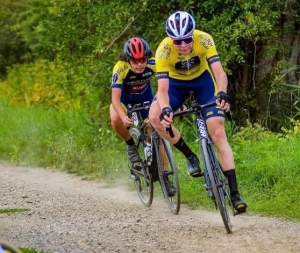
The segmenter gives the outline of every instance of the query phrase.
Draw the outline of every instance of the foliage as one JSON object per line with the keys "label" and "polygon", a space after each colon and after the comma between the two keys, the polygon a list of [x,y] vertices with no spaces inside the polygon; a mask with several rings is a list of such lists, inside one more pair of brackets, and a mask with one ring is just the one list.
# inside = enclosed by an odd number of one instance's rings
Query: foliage
{"label": "foliage", "polygon": [[[0,48],[0,54],[4,55],[3,69],[17,62],[22,63],[33,60],[37,66],[32,69],[39,69],[40,59],[53,62],[53,67],[58,69],[48,69],[55,80],[59,80],[60,93],[66,93],[68,97],[75,101],[70,104],[77,104],[80,100],[80,105],[91,111],[93,115],[110,103],[110,86],[111,72],[125,41],[130,37],[136,35],[147,39],[154,51],[165,35],[165,19],[177,9],[187,10],[194,15],[198,28],[211,34],[214,39],[224,67],[229,75],[229,92],[238,125],[245,125],[248,118],[251,122],[258,122],[276,131],[287,121],[283,113],[287,111],[294,113],[293,92],[283,84],[298,85],[299,73],[293,66],[299,65],[299,50],[297,44],[300,17],[299,4],[296,0],[280,1],[219,1],[205,0],[200,2],[195,0],[183,1],[156,2],[148,0],[139,0],[134,2],[127,0],[108,1],[98,0],[52,0],[43,2],[36,0],[13,1],[1,0],[7,12],[0,13],[0,20],[5,24],[1,31],[9,36],[1,38],[5,47]],[[23,69],[16,65],[17,71],[9,67],[9,72],[18,73],[21,78],[26,78],[27,66]],[[17,53],[12,53],[13,46],[8,41],[13,40]],[[282,77],[281,73],[287,69],[291,71]],[[32,79],[31,86],[37,83]],[[17,89],[18,83],[12,86]],[[64,74],[58,73],[63,70]],[[12,73],[8,78],[12,78]]]}
{"label": "foliage", "polygon": [[[236,134],[232,140],[232,145],[236,161],[239,181],[242,191],[245,195],[250,197],[249,200],[253,210],[264,213],[267,213],[278,216],[280,212],[283,217],[291,217],[299,220],[299,216],[292,211],[293,207],[299,200],[299,193],[300,189],[295,184],[300,171],[298,152],[300,143],[299,138],[299,121],[295,121],[295,128],[288,130],[284,128],[282,133],[275,134],[270,132],[259,125],[249,125]],[[281,213],[279,210],[283,210]]]}
{"label": "foliage", "polygon": [[13,28],[26,44],[29,48],[31,53],[31,57],[35,59],[41,58],[48,59],[52,59],[54,55],[51,55],[52,51],[47,49],[47,33],[50,25],[48,20],[50,15],[51,1],[26,0],[26,4],[22,5],[20,13],[16,18],[16,23]]}
{"label": "foliage", "polygon": [[[114,155],[122,153],[125,157],[125,146],[117,143],[117,136],[113,134],[106,116],[100,118],[93,122],[84,110],[76,109],[68,110],[67,112],[49,108],[41,107],[31,107],[27,108],[11,106],[2,102],[0,108],[1,117],[0,122],[1,126],[0,139],[0,158],[7,161],[24,165],[29,164],[36,166],[57,168],[80,175],[87,175],[90,177],[114,177],[124,165],[121,164],[124,159],[120,159],[118,166],[115,166]],[[111,148],[106,150],[106,146]]]}
{"label": "foliage", "polygon": [[25,1],[20,1],[0,0],[0,6],[1,4],[0,13],[0,35],[1,33],[0,40],[0,79],[5,78],[6,74],[6,68],[13,65],[13,64],[27,62],[25,61],[30,60],[29,50],[22,38],[22,36],[19,36],[13,28],[17,21],[17,16],[21,13],[22,8],[25,4]]}

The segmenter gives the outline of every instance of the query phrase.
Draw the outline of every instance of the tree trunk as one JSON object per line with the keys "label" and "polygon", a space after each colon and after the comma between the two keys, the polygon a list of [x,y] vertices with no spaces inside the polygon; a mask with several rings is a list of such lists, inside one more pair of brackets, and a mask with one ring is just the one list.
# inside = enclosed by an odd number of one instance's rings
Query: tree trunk
{"label": "tree trunk", "polygon": [[[290,57],[290,66],[292,67],[296,65],[300,65],[300,31],[297,31],[296,36],[295,34],[292,46],[292,49]],[[290,71],[288,74],[288,80],[290,84],[296,84],[300,85],[299,74],[299,70],[298,68],[293,71]]]}

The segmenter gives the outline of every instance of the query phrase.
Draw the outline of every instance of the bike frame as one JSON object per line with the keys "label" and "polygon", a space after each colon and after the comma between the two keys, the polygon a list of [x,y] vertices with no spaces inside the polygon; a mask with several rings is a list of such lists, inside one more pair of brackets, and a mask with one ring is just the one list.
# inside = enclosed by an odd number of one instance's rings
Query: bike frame
{"label": "bike frame", "polygon": [[226,229],[228,233],[232,233],[232,227],[230,219],[226,205],[224,196],[226,196],[232,209],[234,215],[235,215],[230,198],[229,190],[227,188],[227,179],[224,175],[218,160],[214,149],[214,145],[211,139],[207,129],[206,123],[203,117],[202,113],[203,109],[214,106],[217,104],[214,102],[203,105],[198,105],[196,101],[193,101],[191,107],[187,110],[176,112],[174,113],[174,117],[181,116],[188,114],[195,114],[196,116],[195,123],[197,131],[198,141],[199,143],[204,166],[204,186],[208,195],[213,201],[215,205],[216,209],[219,209]]}
{"label": "bike frame", "polygon": [[[143,121],[140,113],[142,110],[146,110],[150,108],[149,102],[144,102],[142,106],[140,105],[136,105],[133,107],[130,105],[128,105],[128,116],[133,118],[135,127],[140,133],[138,143],[136,143],[137,147],[142,144],[144,149],[147,144],[146,139],[151,140],[151,155],[150,159],[146,163],[142,162],[143,171],[136,170],[132,167],[131,171],[139,174],[143,173],[144,178],[148,178],[147,175],[151,175],[149,184],[152,188],[151,190],[153,191],[153,182],[159,181],[162,189],[162,191],[169,208],[173,214],[178,214],[180,207],[180,192],[178,178],[178,173],[177,168],[170,144],[165,140],[161,138],[156,130],[151,126],[151,130],[150,139],[146,137],[146,125],[149,124],[149,120]],[[177,190],[175,196],[168,196],[166,186],[164,181],[165,177],[172,177],[174,183]],[[163,162],[160,155],[162,147],[165,152],[167,158]],[[146,203],[141,199],[144,204],[149,207],[152,202],[152,199]],[[167,165],[167,171],[164,170],[164,165]],[[134,127],[131,131],[135,131]],[[152,192],[151,198],[153,198],[153,194]]]}
{"label": "bike frame", "polygon": [[[145,131],[148,131],[144,128],[149,124],[149,120],[148,119],[144,121],[143,120],[140,113],[143,110],[148,110],[150,107],[150,103],[151,102],[147,101],[140,106],[140,104],[133,108],[129,103],[128,108],[129,111],[128,116],[133,118],[135,127],[140,131],[140,134],[139,143],[135,144],[138,146],[141,142],[143,146],[144,149],[146,144],[144,141],[148,138],[147,137]],[[153,146],[153,135],[152,133],[150,137],[151,143],[151,154],[152,152],[151,161],[152,177],[155,177],[151,180],[157,181],[157,174],[156,167],[152,165],[156,164],[155,163],[153,157],[154,159]]]}

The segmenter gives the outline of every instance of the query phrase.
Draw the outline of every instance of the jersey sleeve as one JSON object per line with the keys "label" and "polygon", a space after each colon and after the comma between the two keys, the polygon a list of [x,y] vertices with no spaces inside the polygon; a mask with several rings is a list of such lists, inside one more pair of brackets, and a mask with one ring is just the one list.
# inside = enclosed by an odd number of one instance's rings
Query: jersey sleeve
{"label": "jersey sleeve", "polygon": [[123,88],[123,81],[126,76],[127,71],[129,68],[126,63],[122,61],[118,61],[114,67],[113,70],[112,78],[111,83],[111,88]]}
{"label": "jersey sleeve", "polygon": [[211,35],[207,33],[203,32],[200,35],[200,43],[203,49],[206,53],[206,57],[209,64],[211,64],[215,62],[220,61],[220,58],[216,49],[216,47],[213,39]]}
{"label": "jersey sleeve", "polygon": [[156,72],[156,62],[155,57],[152,57],[148,59],[147,65],[155,74]]}
{"label": "jersey sleeve", "polygon": [[157,79],[168,78],[169,76],[170,66],[171,48],[169,44],[168,38],[165,38],[160,44],[157,49],[156,52],[155,56],[156,62],[156,73]]}

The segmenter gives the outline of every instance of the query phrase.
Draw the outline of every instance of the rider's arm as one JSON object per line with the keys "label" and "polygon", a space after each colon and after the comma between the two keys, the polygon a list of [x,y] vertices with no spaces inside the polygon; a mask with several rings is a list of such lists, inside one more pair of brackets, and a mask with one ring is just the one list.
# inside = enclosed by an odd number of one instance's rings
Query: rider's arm
{"label": "rider's arm", "polygon": [[[217,84],[218,90],[218,92],[223,92],[227,94],[227,90],[228,82],[227,76],[222,66],[220,61],[219,61],[212,63],[210,66]],[[228,111],[230,110],[230,106],[229,101],[227,102],[224,100],[221,101],[217,100],[216,101],[217,105],[218,105],[226,111]]]}
{"label": "rider's arm", "polygon": [[227,76],[222,66],[213,38],[209,34],[205,33],[204,32],[202,37],[204,40],[203,48],[205,51],[206,57],[208,61],[211,70],[214,76],[214,78],[216,82],[218,90],[218,92],[223,93],[222,96],[227,98],[226,100],[222,99],[221,102],[218,100],[216,100],[217,105],[218,105],[226,111],[227,111],[231,108],[230,107],[227,94],[227,89],[228,81]]}
{"label": "rider's arm", "polygon": [[222,66],[220,61],[216,62],[215,62],[210,65],[211,68],[217,84],[218,90],[218,91],[222,91],[226,93],[227,93],[227,89],[228,81],[227,76]]}
{"label": "rider's arm", "polygon": [[158,79],[157,84],[158,82],[157,95],[156,93],[157,101],[161,109],[167,107],[169,107],[169,99],[168,92],[169,84],[169,80],[168,78],[164,78],[162,79]]}
{"label": "rider's arm", "polygon": [[172,110],[170,107],[169,94],[168,96],[169,84],[169,78],[170,66],[173,62],[170,60],[171,54],[170,42],[172,43],[171,39],[167,36],[160,44],[156,52],[155,59],[156,57],[156,68],[157,72],[156,74],[158,86],[156,97],[157,98],[157,102],[161,110],[160,119],[163,126],[168,127],[172,122],[173,115]]}

